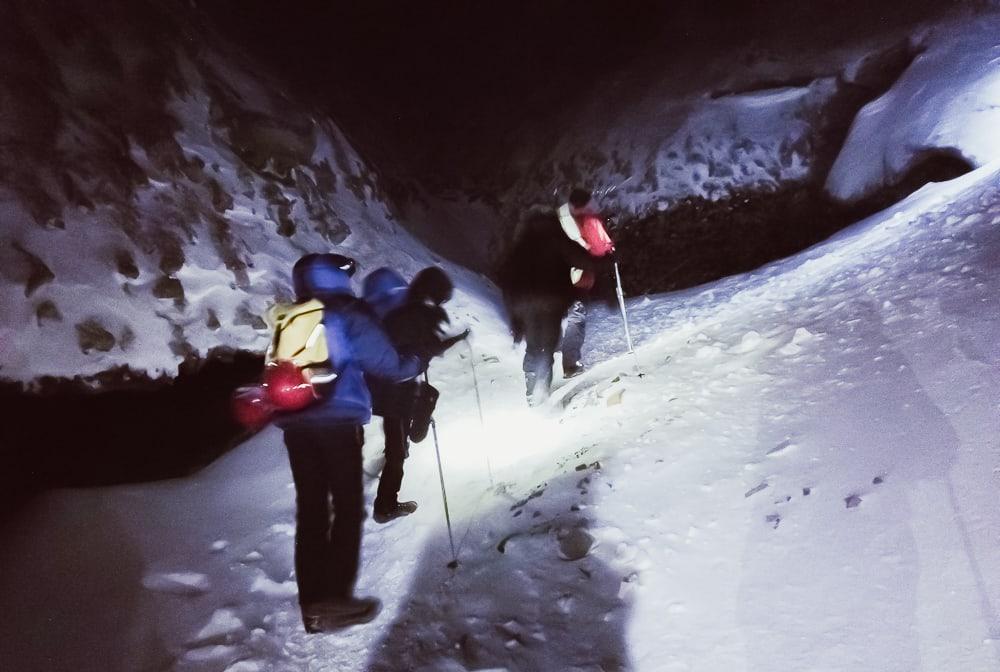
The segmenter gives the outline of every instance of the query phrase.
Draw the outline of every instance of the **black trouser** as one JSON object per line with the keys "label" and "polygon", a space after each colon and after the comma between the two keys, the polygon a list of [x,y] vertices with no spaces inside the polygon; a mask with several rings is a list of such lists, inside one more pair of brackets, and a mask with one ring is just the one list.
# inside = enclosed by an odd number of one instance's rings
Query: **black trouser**
{"label": "black trouser", "polygon": [[403,467],[405,459],[408,455],[408,446],[407,431],[410,419],[390,416],[382,418],[385,438],[385,463],[381,475],[374,504],[374,511],[387,513],[394,509],[398,501],[398,493],[400,489],[404,473]]}
{"label": "black trouser", "polygon": [[[358,569],[364,504],[362,480],[362,462],[363,430],[360,425],[336,425],[327,427],[287,428],[284,435],[296,490],[297,520],[295,543],[295,564],[300,604],[308,604],[329,599],[346,598],[352,596]],[[331,526],[331,501],[334,515]]]}
{"label": "black trouser", "polygon": [[526,316],[523,322],[526,350],[522,367],[525,374],[527,396],[532,403],[538,403],[547,397],[551,387],[554,353],[560,340],[562,313],[553,311],[538,311]]}

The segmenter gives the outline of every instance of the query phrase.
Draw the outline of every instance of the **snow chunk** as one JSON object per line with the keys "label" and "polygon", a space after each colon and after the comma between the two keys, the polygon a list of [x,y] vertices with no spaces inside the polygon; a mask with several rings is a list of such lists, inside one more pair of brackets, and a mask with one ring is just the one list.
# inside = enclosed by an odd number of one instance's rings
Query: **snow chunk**
{"label": "snow chunk", "polygon": [[240,656],[241,653],[239,647],[231,646],[216,645],[203,647],[191,650],[184,654],[183,658],[183,662],[197,665],[218,664],[227,666]]}
{"label": "snow chunk", "polygon": [[295,525],[288,523],[278,523],[270,526],[270,532],[274,534],[283,534],[289,537],[295,537]]}
{"label": "snow chunk", "polygon": [[721,353],[721,349],[715,345],[703,345],[696,351],[695,356],[698,359],[713,359]]}
{"label": "snow chunk", "polygon": [[198,633],[192,642],[198,645],[203,645],[215,643],[230,643],[244,637],[248,631],[244,623],[232,609],[223,608],[215,611],[206,625]]}
{"label": "snow chunk", "polygon": [[276,582],[260,572],[253,582],[250,590],[254,593],[259,593],[269,598],[276,599],[288,599],[296,597],[298,593],[296,582],[292,581]]}
{"label": "snow chunk", "polygon": [[782,355],[794,355],[799,353],[802,349],[801,345],[815,338],[813,334],[804,328],[798,328],[794,333],[790,343],[779,350]]}
{"label": "snow chunk", "polygon": [[244,660],[235,663],[229,667],[225,668],[224,672],[261,672],[265,669],[259,661]]}
{"label": "snow chunk", "polygon": [[149,590],[171,594],[191,596],[203,594],[209,591],[211,586],[208,576],[193,572],[177,572],[175,573],[163,573],[148,575],[142,579],[142,585]]}
{"label": "snow chunk", "polygon": [[759,332],[752,330],[745,333],[741,338],[740,343],[729,349],[730,353],[741,354],[745,354],[757,348],[763,340]]}

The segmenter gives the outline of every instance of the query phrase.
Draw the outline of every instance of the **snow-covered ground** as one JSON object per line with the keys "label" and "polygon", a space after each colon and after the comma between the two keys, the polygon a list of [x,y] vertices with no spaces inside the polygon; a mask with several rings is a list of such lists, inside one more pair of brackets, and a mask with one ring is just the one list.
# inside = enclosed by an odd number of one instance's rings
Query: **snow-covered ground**
{"label": "snow-covered ground", "polygon": [[[452,572],[431,438],[412,448],[402,495],[422,504],[416,515],[382,526],[366,521],[360,593],[380,595],[386,606],[376,622],[337,634],[309,637],[300,627],[292,573],[293,493],[279,432],[268,429],[193,478],[158,484],[49,494],[4,532],[5,552],[0,558],[0,607],[8,620],[0,644],[2,669],[291,671],[296,670],[771,670],[986,671],[1000,666],[1000,425],[1000,277],[1000,165],[992,164],[956,181],[926,187],[904,202],[791,259],[699,289],[630,303],[637,357],[625,356],[615,311],[595,308],[590,326],[587,373],[561,386],[541,411],[524,408],[519,360],[487,298],[462,293],[452,309],[457,321],[469,323],[486,427],[479,424],[468,350],[457,348],[430,371],[443,393],[437,424],[460,566]],[[368,429],[366,470],[376,472],[381,440],[377,424]]]}

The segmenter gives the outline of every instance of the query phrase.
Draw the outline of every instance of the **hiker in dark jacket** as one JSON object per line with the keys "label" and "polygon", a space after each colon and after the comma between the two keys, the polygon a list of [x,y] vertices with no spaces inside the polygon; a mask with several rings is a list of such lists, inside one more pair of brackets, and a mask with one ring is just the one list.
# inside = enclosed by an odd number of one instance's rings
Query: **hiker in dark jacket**
{"label": "hiker in dark jacket", "polygon": [[562,321],[570,307],[579,298],[579,290],[574,284],[574,269],[598,273],[606,269],[612,256],[595,257],[565,232],[556,211],[549,210],[535,210],[528,215],[520,227],[513,244],[499,271],[498,277],[515,342],[526,341],[526,351],[523,363],[529,405],[537,405],[547,398],[551,385],[554,354],[560,342]]}
{"label": "hiker in dark jacket", "polygon": [[[385,313],[384,325],[394,345],[400,353],[417,356],[426,362],[437,356],[468,335],[468,331],[453,337],[445,337],[445,327],[450,321],[441,304],[451,300],[453,285],[445,273],[436,267],[429,267],[419,272],[407,289],[403,279],[390,269],[377,269],[365,280],[365,298],[378,309],[397,304]],[[382,415],[385,438],[385,460],[374,504],[374,521],[382,523],[413,513],[418,505],[412,501],[398,502],[398,495],[402,482],[404,460],[408,457],[409,439],[419,442],[425,437],[438,394],[437,390],[425,382],[415,381],[392,383],[374,377],[369,379],[374,392],[375,412]],[[405,290],[403,302],[396,301],[401,288]]]}
{"label": "hiker in dark jacket", "polygon": [[[368,305],[353,296],[348,275],[336,262],[336,255],[313,254],[301,258],[292,271],[298,301],[316,298],[324,304],[323,324],[332,368],[338,375],[328,394],[303,410],[281,416],[275,421],[283,430],[296,490],[297,522],[295,545],[295,564],[303,621],[308,632],[325,631],[372,620],[381,606],[378,599],[352,596],[358,569],[364,504],[362,481],[363,427],[371,418],[371,397],[364,377],[369,375],[392,381],[403,381],[417,376],[426,366],[418,357],[399,355]],[[331,498],[334,516],[331,527]]]}

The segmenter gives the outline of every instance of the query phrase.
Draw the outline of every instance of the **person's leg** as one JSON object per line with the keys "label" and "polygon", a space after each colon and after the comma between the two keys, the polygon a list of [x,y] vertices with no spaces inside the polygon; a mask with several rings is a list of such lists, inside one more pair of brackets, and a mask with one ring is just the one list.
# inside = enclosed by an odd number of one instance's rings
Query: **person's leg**
{"label": "person's leg", "polygon": [[582,349],[585,339],[586,315],[587,311],[586,304],[581,300],[577,300],[572,304],[566,319],[566,327],[563,335],[561,348],[562,354],[562,364],[564,377],[568,378],[578,374],[582,371]]}
{"label": "person's leg", "polygon": [[398,494],[404,474],[403,469],[407,446],[407,437],[406,433],[409,422],[409,418],[391,417],[384,417],[383,424],[385,439],[385,463],[381,475],[374,504],[375,513],[388,513],[393,510],[398,502]]}
{"label": "person's leg", "polygon": [[362,464],[363,430],[358,424],[328,429],[325,450],[325,473],[330,483],[334,509],[334,519],[329,538],[326,557],[326,568],[330,597],[334,599],[351,599],[358,570],[364,507]]}
{"label": "person's leg", "polygon": [[327,597],[326,574],[325,567],[330,526],[329,489],[323,456],[325,449],[324,438],[313,431],[288,429],[284,433],[296,493],[297,521],[294,548],[294,559],[300,604],[305,605],[321,601]]}
{"label": "person's leg", "polygon": [[539,312],[526,321],[526,351],[523,364],[526,380],[526,392],[530,406],[534,406],[544,401],[548,396],[551,387],[554,353],[559,340],[562,316],[545,312]]}

